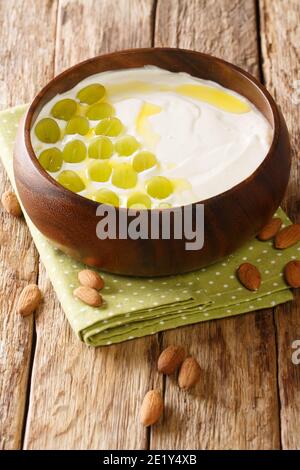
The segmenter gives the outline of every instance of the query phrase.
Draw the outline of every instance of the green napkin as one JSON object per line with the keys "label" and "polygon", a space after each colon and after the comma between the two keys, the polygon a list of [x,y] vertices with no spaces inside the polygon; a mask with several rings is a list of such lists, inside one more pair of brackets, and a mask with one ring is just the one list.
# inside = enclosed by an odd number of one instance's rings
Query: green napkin
{"label": "green napkin", "polygon": [[[105,273],[101,273],[105,282],[105,287],[102,292],[105,302],[101,308],[91,308],[72,296],[72,292],[79,284],[77,277],[79,271],[85,267],[57,249],[39,232],[25,213],[26,220],[39,253],[59,300],[72,328],[82,341],[91,346],[107,345],[155,333],[184,325],[225,317],[274,306],[292,299],[292,293],[283,280],[282,269],[289,260],[298,258],[300,248],[299,244],[284,251],[274,250],[272,242],[261,242],[255,239],[233,254],[214,265],[189,274],[150,279],[125,277]],[[0,113],[0,153],[5,167],[13,185],[12,151],[18,125],[20,118],[26,110],[26,106],[19,106]],[[262,276],[261,288],[256,292],[251,292],[241,286],[235,275],[236,268],[244,261],[251,262],[259,268]],[[285,225],[291,222],[280,208],[277,213]]]}

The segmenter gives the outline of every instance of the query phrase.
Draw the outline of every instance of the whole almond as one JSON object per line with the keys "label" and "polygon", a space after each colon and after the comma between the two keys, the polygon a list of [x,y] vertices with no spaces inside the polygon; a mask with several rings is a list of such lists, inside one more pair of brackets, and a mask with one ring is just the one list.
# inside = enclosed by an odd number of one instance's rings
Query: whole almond
{"label": "whole almond", "polygon": [[288,262],[285,267],[284,270],[285,279],[288,285],[294,288],[296,288],[300,287],[300,261],[296,260],[291,260],[293,261]]}
{"label": "whole almond", "polygon": [[300,241],[300,224],[291,224],[278,232],[275,238],[275,247],[279,249],[284,249],[289,247],[295,244]]}
{"label": "whole almond", "polygon": [[21,293],[18,300],[17,307],[17,312],[23,316],[29,315],[35,311],[39,304],[41,299],[41,294],[40,290],[36,284],[30,284],[25,287]]}
{"label": "whole almond", "polygon": [[157,365],[158,371],[164,374],[169,375],[174,373],[175,371],[181,364],[185,358],[185,351],[183,347],[179,346],[170,346],[163,350],[158,359],[158,363]]}
{"label": "whole almond", "polygon": [[282,224],[282,220],[279,218],[272,218],[260,231],[257,236],[258,239],[262,241],[266,241],[272,239],[277,233],[280,229]]}
{"label": "whole almond", "polygon": [[92,270],[88,269],[84,269],[86,270],[83,270],[78,273],[78,277],[80,284],[84,286],[94,288],[92,289],[101,290],[104,286],[104,281],[100,275],[96,272]]}
{"label": "whole almond", "polygon": [[200,377],[201,373],[201,369],[197,361],[193,357],[189,357],[184,360],[184,361],[181,366],[178,377],[178,384],[181,389],[183,389],[187,390],[194,386],[198,381]]}
{"label": "whole almond", "polygon": [[145,396],[141,407],[140,416],[141,423],[145,426],[149,426],[154,424],[158,421],[161,416],[163,412],[163,402],[161,394],[159,390],[149,390]]}
{"label": "whole almond", "polygon": [[3,206],[8,213],[16,217],[20,217],[22,214],[21,206],[20,206],[19,202],[15,193],[10,191],[7,191],[2,194],[1,201]]}
{"label": "whole almond", "polygon": [[260,273],[256,267],[250,263],[244,263],[239,266],[239,267],[237,271],[237,275],[239,279],[239,280],[243,285],[245,287],[249,290],[254,291],[258,289],[259,289],[261,282],[261,277]]}
{"label": "whole almond", "polygon": [[102,305],[102,297],[99,293],[99,292],[94,289],[90,287],[82,286],[80,286],[73,291],[73,295],[88,305],[94,307],[98,307]]}

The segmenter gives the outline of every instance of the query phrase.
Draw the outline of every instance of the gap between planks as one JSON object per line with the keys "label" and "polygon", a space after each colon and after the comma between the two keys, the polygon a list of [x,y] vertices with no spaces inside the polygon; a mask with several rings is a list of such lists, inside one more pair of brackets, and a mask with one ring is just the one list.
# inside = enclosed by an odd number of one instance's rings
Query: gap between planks
{"label": "gap between planks", "polygon": [[[24,286],[31,282],[36,282],[38,273],[38,256],[27,227],[24,220],[17,220],[10,217],[1,210],[1,216],[3,224],[1,228],[1,263],[2,273],[1,280],[3,292],[9,295],[0,297],[2,315],[1,320],[1,340],[2,354],[0,364],[1,368],[0,387],[1,391],[0,402],[0,419],[1,423],[0,442],[0,447],[4,449],[20,449],[25,422],[26,394],[28,382],[30,378],[30,365],[32,352],[33,324],[33,317],[23,319],[15,314],[15,307],[19,294]],[[56,1],[37,5],[34,0],[14,0],[10,2],[3,1],[0,5],[1,13],[1,30],[0,34],[3,40],[1,67],[2,67],[1,94],[3,101],[3,108],[21,103],[28,102],[51,75],[49,71],[52,62],[48,60],[49,45],[47,37],[39,32],[40,24],[36,22],[36,17],[45,18],[49,21],[47,32],[51,39],[51,27]],[[8,178],[1,166],[1,176],[3,180],[3,186],[7,187]],[[36,74],[39,69],[43,69],[43,74]],[[22,86],[23,82],[26,76],[26,86]]]}
{"label": "gap between planks", "polygon": [[[275,307],[272,310],[272,316],[274,332],[274,341],[276,356],[276,386],[278,409],[278,416],[279,438],[279,446],[282,451],[282,441],[281,418],[281,402],[279,382],[279,364],[278,341],[278,335],[277,326],[275,318]],[[260,80],[262,84],[266,86],[266,82],[264,74],[263,63],[263,58],[262,41],[261,34],[262,30],[261,26],[260,9],[260,0],[254,0],[255,4],[256,25],[257,37],[258,60],[259,74]]]}

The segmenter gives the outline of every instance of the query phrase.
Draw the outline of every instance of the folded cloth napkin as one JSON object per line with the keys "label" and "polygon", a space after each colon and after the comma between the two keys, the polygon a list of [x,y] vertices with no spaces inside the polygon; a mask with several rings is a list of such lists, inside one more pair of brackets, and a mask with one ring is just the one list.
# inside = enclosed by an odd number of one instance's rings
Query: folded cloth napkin
{"label": "folded cloth napkin", "polygon": [[[100,273],[106,283],[102,292],[105,302],[101,308],[93,308],[84,304],[73,296],[72,292],[79,284],[77,276],[79,271],[85,267],[57,249],[36,229],[25,212],[26,220],[43,263],[59,300],[72,328],[82,341],[91,346],[108,345],[143,336],[184,325],[225,317],[274,306],[292,299],[292,293],[284,281],[282,270],[287,262],[300,256],[300,248],[299,244],[283,251],[274,249],[272,242],[262,242],[255,239],[225,259],[211,266],[189,274],[150,279],[119,276],[105,273]],[[0,113],[0,152],[2,160],[13,186],[15,187],[12,164],[12,151],[19,121],[27,106],[19,106]],[[237,266],[246,261],[250,262],[258,267],[262,276],[261,288],[255,292],[248,291],[238,281],[235,274]],[[277,213],[285,225],[291,222],[280,208]]]}

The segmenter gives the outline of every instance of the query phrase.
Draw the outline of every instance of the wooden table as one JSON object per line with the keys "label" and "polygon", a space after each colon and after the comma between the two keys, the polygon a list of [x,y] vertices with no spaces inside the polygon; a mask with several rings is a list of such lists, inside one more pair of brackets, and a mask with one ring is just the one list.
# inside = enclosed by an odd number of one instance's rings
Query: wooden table
{"label": "wooden table", "polygon": [[[42,266],[25,223],[14,219],[1,210],[0,383],[0,447],[7,449],[85,448],[90,449],[225,449],[236,448],[257,449],[300,448],[300,367],[292,363],[292,342],[300,337],[299,302],[230,319],[209,322],[106,348],[90,349],[79,342],[70,329]],[[300,2],[295,0],[63,0],[0,0],[1,69],[0,84],[1,108],[31,100],[34,95],[49,79],[69,66],[94,55],[125,48],[152,46],[177,46],[211,53],[240,65],[262,80],[281,106],[290,130],[293,149],[293,168],[284,207],[294,221],[299,220],[300,81],[299,60],[300,32]],[[155,364],[159,352],[164,346],[172,343],[189,345],[189,351],[197,357],[204,371],[202,381],[191,394],[179,393],[175,381],[157,374]],[[163,420],[148,431],[139,424],[138,413],[144,393],[154,387],[162,388],[166,409]],[[16,302],[21,289],[30,282],[37,282],[44,293],[44,302],[34,317],[24,319],[15,314]],[[2,191],[10,187],[1,167]]]}

